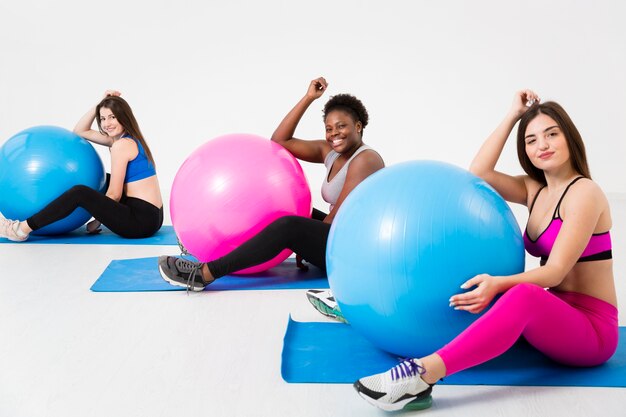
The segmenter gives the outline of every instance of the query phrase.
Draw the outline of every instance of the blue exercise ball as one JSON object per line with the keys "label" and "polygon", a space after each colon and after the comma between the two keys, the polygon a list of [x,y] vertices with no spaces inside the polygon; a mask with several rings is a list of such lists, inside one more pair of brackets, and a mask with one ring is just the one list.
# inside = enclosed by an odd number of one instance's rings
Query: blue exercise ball
{"label": "blue exercise ball", "polygon": [[[38,126],[21,131],[6,141],[0,148],[0,211],[6,218],[24,220],[42,209],[48,204],[75,185],[85,185],[100,191],[104,191],[105,183],[105,171],[102,161],[92,145],[72,132],[59,127],[49,126]],[[85,224],[91,215],[82,208],[78,208],[69,216],[33,233],[41,235],[51,235],[69,232]]]}
{"label": "blue exercise ball", "polygon": [[415,161],[396,165],[377,172],[357,186],[343,203],[331,227],[326,254],[329,283],[341,310],[354,329],[380,349],[405,357],[418,357],[432,353],[450,341],[476,319],[477,315],[449,308],[449,297],[464,291],[459,286],[476,274],[507,275],[524,271],[524,248],[520,229],[509,207],[490,185],[467,171],[449,164],[435,161]]}

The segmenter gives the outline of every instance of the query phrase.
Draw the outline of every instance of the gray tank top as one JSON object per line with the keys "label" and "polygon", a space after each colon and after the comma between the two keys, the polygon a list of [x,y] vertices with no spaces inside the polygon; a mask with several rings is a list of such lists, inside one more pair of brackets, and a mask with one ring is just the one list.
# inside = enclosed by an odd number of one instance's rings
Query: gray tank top
{"label": "gray tank top", "polygon": [[326,175],[321,188],[321,193],[324,200],[331,205],[329,210],[332,210],[344,186],[350,162],[360,153],[363,151],[372,149],[368,145],[363,145],[359,148],[358,148],[350,158],[336,174],[331,181],[328,181],[329,174],[334,163],[340,154],[333,150],[328,153],[324,161],[327,170]]}

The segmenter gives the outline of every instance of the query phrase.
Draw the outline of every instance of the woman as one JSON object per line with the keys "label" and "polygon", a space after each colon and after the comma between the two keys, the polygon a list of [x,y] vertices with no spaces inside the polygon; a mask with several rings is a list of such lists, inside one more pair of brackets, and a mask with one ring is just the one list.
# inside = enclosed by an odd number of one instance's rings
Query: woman
{"label": "woman", "polygon": [[297,158],[309,162],[326,163],[327,173],[322,189],[323,198],[330,203],[330,214],[315,211],[312,218],[293,216],[282,217],[273,222],[255,236],[227,255],[207,263],[199,263],[172,256],[160,256],[158,263],[162,277],[171,284],[186,287],[194,291],[201,291],[216,279],[228,274],[268,261],[287,248],[314,265],[325,269],[325,259],[326,245],[331,223],[345,198],[360,182],[384,166],[382,158],[374,151],[363,143],[363,130],[368,122],[368,113],[362,103],[352,95],[343,94],[334,96],[326,103],[323,113],[327,140],[302,140],[293,137],[296,127],[309,106],[327,90],[327,82],[323,77],[312,80],[306,94],[284,118],[272,136],[272,140],[284,147]]}
{"label": "woman", "polygon": [[[539,97],[529,89],[517,93],[510,111],[503,121],[482,146],[471,165],[471,171],[491,184],[506,200],[529,206],[529,217],[524,236],[525,247],[530,254],[541,258],[540,267],[516,275],[495,277],[484,274],[474,277],[462,285],[470,291],[450,297],[450,307],[477,314],[487,307],[497,294],[504,293],[488,311],[451,342],[436,352],[423,358],[407,359],[387,372],[359,379],[354,385],[359,394],[370,403],[388,411],[406,408],[416,409],[429,407],[432,386],[441,378],[487,361],[505,352],[522,336],[534,347],[555,361],[568,365],[585,367],[602,364],[614,354],[618,340],[618,316],[609,230],[612,224],[608,202],[600,187],[591,180],[581,136],[563,108],[555,102],[539,103]],[[495,167],[509,134],[518,120],[517,146],[519,161],[527,175],[511,176],[496,171]]]}
{"label": "woman", "polygon": [[[118,91],[108,90],[99,104],[89,110],[78,122],[74,129],[75,133],[92,142],[109,147],[111,154],[111,172],[106,196],[84,185],[74,186],[37,213],[23,221],[0,219],[0,236],[19,242],[27,239],[30,233],[68,216],[78,207],[82,207],[96,219],[88,224],[88,232],[98,233],[100,222],[120,236],[128,238],[142,238],[151,236],[159,230],[163,221],[163,205],[153,159],[151,153],[130,107]],[[90,129],[95,118],[99,131]]]}

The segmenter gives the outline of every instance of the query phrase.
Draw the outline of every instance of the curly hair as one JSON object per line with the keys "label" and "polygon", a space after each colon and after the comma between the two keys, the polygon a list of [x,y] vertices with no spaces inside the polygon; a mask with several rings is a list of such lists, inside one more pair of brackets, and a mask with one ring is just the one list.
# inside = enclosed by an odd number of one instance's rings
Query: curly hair
{"label": "curly hair", "polygon": [[367,126],[369,118],[368,112],[362,102],[354,96],[349,94],[338,94],[331,97],[324,106],[323,113],[323,120],[326,120],[327,115],[334,110],[341,110],[346,112],[353,118],[355,122],[361,122],[363,129]]}

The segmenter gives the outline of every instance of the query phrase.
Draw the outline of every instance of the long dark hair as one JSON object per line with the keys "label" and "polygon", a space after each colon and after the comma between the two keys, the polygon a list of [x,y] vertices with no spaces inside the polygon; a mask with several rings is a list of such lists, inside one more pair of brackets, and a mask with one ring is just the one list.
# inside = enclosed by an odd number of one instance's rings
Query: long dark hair
{"label": "long dark hair", "polygon": [[146,154],[148,160],[155,166],[154,160],[150,150],[141,132],[138,124],[130,106],[124,99],[118,96],[106,96],[96,107],[96,119],[99,131],[103,134],[106,134],[101,127],[100,114],[100,108],[108,108],[114,115],[127,134],[138,141],[142,146]]}
{"label": "long dark hair", "polygon": [[517,134],[517,149],[519,162],[526,173],[533,179],[545,185],[546,181],[544,171],[533,165],[525,151],[525,135],[528,124],[541,113],[553,119],[557,124],[565,136],[573,169],[582,176],[591,179],[590,171],[588,166],[585,148],[582,138],[578,130],[565,110],[557,103],[549,100],[548,102],[535,104],[528,109],[521,118],[519,124]]}

